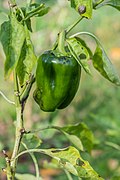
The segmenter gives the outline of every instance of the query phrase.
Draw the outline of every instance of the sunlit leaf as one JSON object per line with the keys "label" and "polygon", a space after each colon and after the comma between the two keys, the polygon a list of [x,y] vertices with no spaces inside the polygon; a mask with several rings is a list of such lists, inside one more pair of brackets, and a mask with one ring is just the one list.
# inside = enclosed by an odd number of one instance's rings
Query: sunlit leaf
{"label": "sunlit leaf", "polygon": [[70,52],[77,61],[84,69],[87,73],[91,74],[90,69],[88,63],[89,58],[90,60],[91,53],[90,49],[89,49],[84,41],[77,37],[73,37],[75,38],[71,38],[67,39],[68,47],[70,51]]}
{"label": "sunlit leaf", "polygon": [[75,148],[71,146],[71,147],[61,150],[53,149],[49,152],[48,151],[50,150],[45,151],[46,153],[47,154],[54,158],[58,160],[60,165],[73,174],[80,177],[86,178],[90,178],[92,180],[93,177],[93,180],[102,180],[102,179],[93,169],[88,162],[88,161],[83,160],[79,153],[79,151]]}
{"label": "sunlit leaf", "polygon": [[92,8],[93,10],[92,0],[86,1],[88,0],[71,0],[71,8],[72,6],[75,10],[76,8],[77,13],[78,11],[80,15],[87,18],[91,18],[92,16]]}
{"label": "sunlit leaf", "polygon": [[3,23],[1,26],[0,38],[2,43],[3,47],[6,57],[6,59],[4,69],[5,78],[7,78],[10,74],[16,65],[19,59],[21,51],[25,38],[25,33],[23,25],[19,22],[14,14],[11,14],[10,19],[9,21]]}
{"label": "sunlit leaf", "polygon": [[117,85],[120,85],[120,79],[114,67],[106,54],[103,48],[97,43],[97,45],[93,58],[93,64],[96,70],[97,69],[100,73],[100,74],[113,83]]}
{"label": "sunlit leaf", "polygon": [[17,156],[21,156],[23,154],[32,152],[36,152],[40,153],[45,154],[55,159],[59,162],[59,167],[63,168],[69,172],[75,175],[76,176],[84,178],[87,178],[91,180],[103,180],[97,173],[90,165],[88,161],[84,160],[83,159],[80,154],[78,150],[74,147],[71,146],[63,149],[54,149],[56,148],[48,149],[35,149],[27,150],[22,152]]}

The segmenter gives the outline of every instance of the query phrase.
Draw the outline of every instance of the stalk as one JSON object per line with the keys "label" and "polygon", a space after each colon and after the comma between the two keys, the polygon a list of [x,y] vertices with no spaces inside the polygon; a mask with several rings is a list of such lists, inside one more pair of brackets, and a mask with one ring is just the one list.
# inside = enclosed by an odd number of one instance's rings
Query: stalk
{"label": "stalk", "polygon": [[80,17],[76,22],[69,26],[66,30],[66,34],[67,34],[80,22],[83,18],[84,17]]}
{"label": "stalk", "polygon": [[58,39],[58,46],[59,52],[65,56],[67,55],[66,51],[65,50],[65,34],[66,36],[65,31],[61,31],[59,34]]}
{"label": "stalk", "polygon": [[11,160],[11,164],[10,162],[13,178],[12,180],[14,180],[16,169],[17,163],[17,159],[14,158],[18,155],[22,139],[23,136],[25,132],[24,123],[23,115],[24,111],[24,107],[27,99],[28,97],[33,84],[35,81],[34,75],[30,77],[30,81],[29,81],[23,94],[22,93],[22,97],[20,97],[19,87],[19,83],[18,81],[16,72],[14,72],[14,77],[15,89],[14,87],[15,93],[15,98],[16,114],[16,127],[15,138],[15,142],[12,155]]}
{"label": "stalk", "polygon": [[19,86],[16,72],[14,70],[14,84],[15,82],[14,88],[15,98],[16,114],[16,127],[15,138],[15,142],[12,155],[11,160],[12,158],[11,165],[13,176],[13,180],[14,178],[16,169],[17,161],[14,159],[17,154],[18,154],[22,138],[24,132],[23,119],[23,114],[24,106],[20,101],[20,97]]}
{"label": "stalk", "polygon": [[15,141],[14,147],[13,149],[13,153],[11,159],[12,159],[11,163],[12,171],[13,169],[13,174],[15,174],[17,161],[15,160],[14,159],[17,154],[18,154],[22,138],[24,130],[23,125],[23,111],[21,106],[17,107],[16,108],[16,116],[17,114],[16,126]]}

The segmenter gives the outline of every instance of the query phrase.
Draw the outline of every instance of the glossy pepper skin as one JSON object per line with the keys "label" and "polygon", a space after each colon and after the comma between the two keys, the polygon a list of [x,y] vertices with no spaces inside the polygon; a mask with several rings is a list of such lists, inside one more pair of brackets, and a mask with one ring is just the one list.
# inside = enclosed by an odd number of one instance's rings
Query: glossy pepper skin
{"label": "glossy pepper skin", "polygon": [[80,82],[81,68],[77,62],[73,57],[62,56],[58,57],[51,51],[47,51],[43,54],[42,54],[38,60],[37,68],[36,73],[36,83],[37,87],[35,91],[33,96],[35,100],[38,104],[42,110],[48,112],[53,111],[56,109],[62,109],[68,106],[74,97],[78,89],[79,83]]}

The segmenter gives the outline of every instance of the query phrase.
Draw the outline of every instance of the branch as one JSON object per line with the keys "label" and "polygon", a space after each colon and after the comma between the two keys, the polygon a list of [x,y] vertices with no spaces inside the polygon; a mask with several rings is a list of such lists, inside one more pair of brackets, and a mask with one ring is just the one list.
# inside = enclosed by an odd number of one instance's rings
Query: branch
{"label": "branch", "polygon": [[[37,160],[33,153],[29,153],[34,163],[36,173],[36,177],[38,180],[40,176],[39,172],[39,168]],[[22,142],[22,144],[25,148],[27,151],[28,149],[25,143]]]}
{"label": "branch", "polygon": [[9,103],[15,105],[15,102],[12,101],[7,98],[2,91],[0,91],[0,95]]}

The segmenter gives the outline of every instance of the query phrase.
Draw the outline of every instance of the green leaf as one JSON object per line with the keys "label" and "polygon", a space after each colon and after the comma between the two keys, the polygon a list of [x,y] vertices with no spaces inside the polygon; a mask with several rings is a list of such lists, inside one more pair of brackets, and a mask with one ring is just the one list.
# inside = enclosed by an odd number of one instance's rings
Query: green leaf
{"label": "green leaf", "polygon": [[120,11],[120,0],[110,0],[104,4],[109,5],[115,8]]}
{"label": "green leaf", "polygon": [[28,146],[26,147],[30,149],[34,148],[38,148],[41,144],[42,142],[40,138],[33,134],[25,134],[22,141],[24,141],[22,142],[26,144],[24,145]]}
{"label": "green leaf", "polygon": [[33,5],[35,6],[31,6],[35,8],[31,8],[33,9],[27,13],[26,12],[25,20],[29,19],[34,16],[35,16],[39,17],[44,15],[48,13],[50,9],[49,7],[45,7],[45,4],[39,4],[41,5],[35,4]]}
{"label": "green leaf", "polygon": [[108,1],[104,1],[101,3],[95,4],[94,8],[96,9],[96,6],[98,8],[102,7],[106,5],[111,6],[115,8],[120,11],[120,0],[106,0]]}
{"label": "green leaf", "polygon": [[67,133],[66,132],[61,130],[63,133],[67,138],[70,142],[73,142],[71,143],[77,147],[75,148],[77,148],[82,151],[84,150],[83,145],[80,139],[81,138],[79,138],[75,135],[74,135]]}
{"label": "green leaf", "polygon": [[93,65],[95,68],[96,69],[100,72],[100,74],[113,83],[117,85],[120,85],[120,79],[114,67],[106,54],[104,50],[101,46],[101,45],[97,43],[97,45],[92,61],[93,59]]}
{"label": "green leaf", "polygon": [[20,57],[17,65],[16,70],[21,86],[24,85],[25,82],[29,80],[30,76],[30,75],[32,72],[32,70],[37,60],[36,56],[35,55],[32,43],[30,39],[28,30],[26,28],[26,38],[24,42],[23,47],[22,46]]}
{"label": "green leaf", "polygon": [[[70,126],[64,127],[63,128],[55,126],[54,128],[53,126],[53,128],[58,130],[64,134],[70,142],[73,142],[71,143],[77,147],[75,148],[77,148],[82,151],[84,150],[84,148],[80,138],[81,137],[75,134],[77,133],[73,133],[68,130],[70,127],[72,132],[72,128],[74,128],[74,126]],[[78,129],[76,125],[77,131]]]}
{"label": "green leaf", "polygon": [[[23,20],[23,14],[25,18],[26,14],[26,8],[25,7],[21,7],[21,9],[16,9],[16,16],[19,22]],[[27,19],[25,22],[28,29],[28,30],[32,32],[31,21],[31,19]],[[21,12],[22,12],[22,13],[21,14]]]}
{"label": "green leaf", "polygon": [[6,58],[4,69],[5,78],[9,77],[10,74],[14,68],[16,66],[20,56],[21,51],[25,38],[25,33],[23,25],[17,20],[15,15],[12,13],[10,17],[10,20],[3,23],[1,26],[0,38],[1,40],[4,52],[5,52]]}
{"label": "green leaf", "polygon": [[93,10],[92,0],[87,0],[89,1],[85,0],[71,0],[71,8],[72,6],[75,10],[76,8],[77,13],[78,11],[80,15],[81,13],[81,16],[88,18],[91,18],[92,16],[92,8]]}
{"label": "green leaf", "polygon": [[101,180],[103,179],[99,177],[99,176],[93,169],[88,162],[88,161],[83,160],[79,153],[79,151],[75,148],[71,146],[68,148],[66,148],[62,150],[52,149],[50,151],[48,150],[46,151],[45,149],[46,154],[47,154],[52,157],[58,160],[60,165],[61,165],[62,169],[63,167],[67,170],[73,174],[80,177],[85,178],[91,178],[91,180],[92,180],[93,176],[94,178],[95,176],[96,180]]}
{"label": "green leaf", "polygon": [[76,125],[74,125],[63,127],[54,127],[59,130],[64,134],[65,134],[68,139],[79,149],[83,151],[83,148],[89,152],[92,150],[94,141],[94,137],[92,132],[90,130],[85,123],[80,123]]}
{"label": "green leaf", "polygon": [[[103,180],[103,178],[95,172],[91,166],[90,165],[88,161],[83,161],[83,162],[82,166],[78,165],[80,166],[76,165],[76,167],[78,174],[79,177],[91,180]],[[79,160],[81,164],[81,160],[79,158]]]}
{"label": "green leaf", "polygon": [[17,158],[23,154],[33,152],[37,152],[45,154],[55,159],[59,162],[59,167],[63,168],[69,172],[75,175],[76,176],[84,178],[87,178],[91,180],[102,180],[104,179],[100,177],[94,169],[90,166],[89,162],[82,159],[81,155],[80,155],[78,150],[74,147],[70,146],[70,147],[62,149],[54,149],[56,148],[48,149],[33,149],[24,151],[17,155],[19,156],[15,157]]}
{"label": "green leaf", "polygon": [[84,41],[77,37],[72,37],[74,38],[70,38],[66,40],[68,44],[68,47],[72,55],[83,68],[88,74],[91,74],[90,67],[89,69],[88,61],[90,58],[91,54],[91,50],[89,49]]}
{"label": "green leaf", "polygon": [[[81,32],[74,34],[72,37],[72,38],[77,36],[80,35],[84,35],[82,34],[90,36],[96,41],[97,46],[94,54],[92,59],[93,61],[93,66],[99,71],[101,75],[113,83],[117,85],[120,85],[120,80],[119,76],[116,71],[114,67],[106,54],[99,40],[96,36],[89,32]],[[73,54],[73,55],[76,59],[77,61],[77,53],[75,53],[76,50],[74,46],[73,45],[74,49],[71,47],[70,46],[71,50],[71,54]]]}
{"label": "green leaf", "polygon": [[[23,180],[27,179],[32,180],[36,180],[36,177],[34,175],[30,174],[20,174],[16,173],[15,176],[17,180]],[[37,179],[40,180],[42,180],[42,178]]]}
{"label": "green leaf", "polygon": [[50,9],[51,8],[48,7],[44,8],[40,11],[38,12],[37,16],[39,17],[44,15],[48,13]]}

